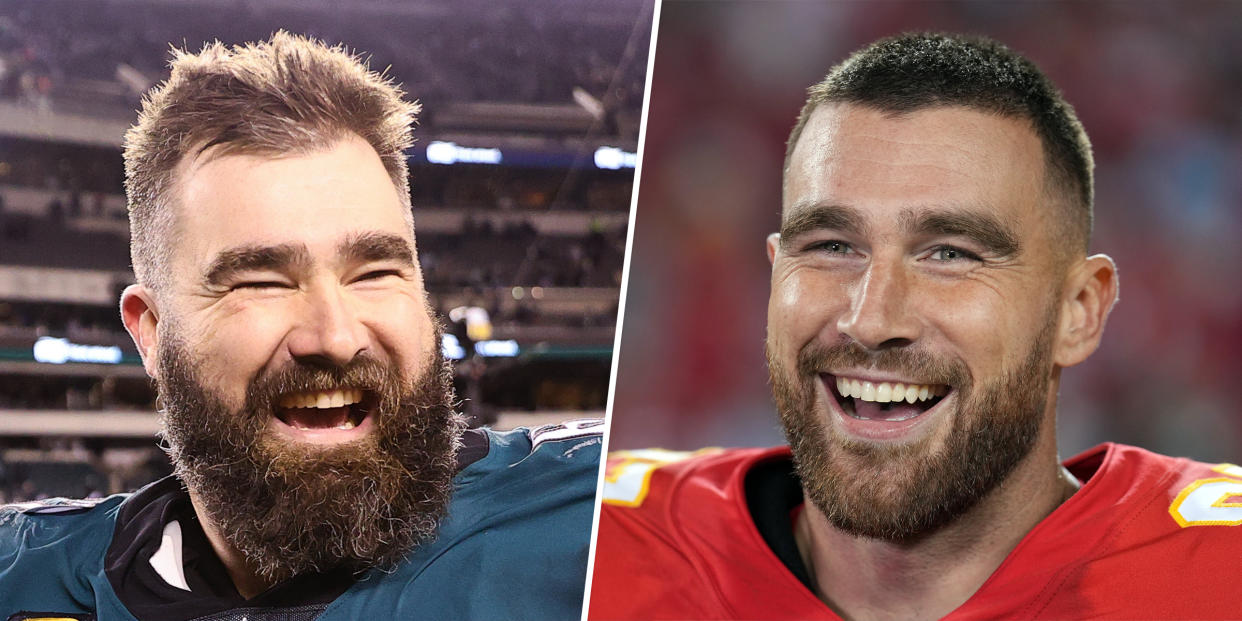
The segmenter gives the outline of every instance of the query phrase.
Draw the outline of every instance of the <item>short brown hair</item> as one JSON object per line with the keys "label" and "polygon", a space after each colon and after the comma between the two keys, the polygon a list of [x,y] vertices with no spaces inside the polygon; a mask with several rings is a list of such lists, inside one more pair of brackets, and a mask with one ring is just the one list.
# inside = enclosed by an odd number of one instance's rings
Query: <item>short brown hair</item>
{"label": "short brown hair", "polygon": [[279,155],[309,152],[327,147],[352,133],[366,140],[378,154],[407,208],[409,197],[408,171],[404,151],[413,143],[411,126],[419,106],[403,99],[404,92],[382,73],[372,72],[362,59],[341,46],[329,47],[320,41],[279,31],[263,42],[228,47],[218,42],[208,44],[197,54],[173,48],[170,78],[147,93],[137,122],[125,135],[124,157],[131,236],[131,257],[138,282],[157,291],[165,289],[174,228],[173,171],[187,155],[193,157],[212,147],[214,155],[230,154]]}
{"label": "short brown hair", "polygon": [[821,105],[833,103],[853,104],[899,115],[936,106],[963,106],[1005,117],[1027,120],[1042,143],[1048,184],[1064,198],[1061,231],[1079,249],[1086,251],[1093,223],[1093,160],[1090,142],[1072,106],[1032,61],[994,40],[982,37],[935,33],[908,33],[875,41],[832,68],[824,80],[808,89],[808,98],[788,139],[784,171],[788,174],[789,160],[810,115]]}

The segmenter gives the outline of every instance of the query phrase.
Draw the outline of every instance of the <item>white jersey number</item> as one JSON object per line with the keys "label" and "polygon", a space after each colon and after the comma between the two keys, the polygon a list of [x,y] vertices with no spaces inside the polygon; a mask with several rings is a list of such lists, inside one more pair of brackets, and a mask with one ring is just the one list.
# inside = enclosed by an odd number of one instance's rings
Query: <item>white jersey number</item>
{"label": "white jersey number", "polygon": [[1181,527],[1202,526],[1231,526],[1242,525],[1242,467],[1230,464],[1222,464],[1212,469],[1225,475],[1225,477],[1202,479],[1195,481],[1180,491],[1169,508],[1170,514]]}

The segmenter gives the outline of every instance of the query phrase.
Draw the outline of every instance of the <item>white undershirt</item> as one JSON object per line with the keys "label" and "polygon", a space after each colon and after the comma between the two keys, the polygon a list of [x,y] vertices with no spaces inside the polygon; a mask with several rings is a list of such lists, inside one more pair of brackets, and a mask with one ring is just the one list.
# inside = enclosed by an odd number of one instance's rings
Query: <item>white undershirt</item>
{"label": "white undershirt", "polygon": [[160,546],[149,560],[150,564],[164,581],[170,585],[186,591],[190,591],[185,578],[182,556],[182,533],[180,525],[176,520],[172,520],[164,527]]}

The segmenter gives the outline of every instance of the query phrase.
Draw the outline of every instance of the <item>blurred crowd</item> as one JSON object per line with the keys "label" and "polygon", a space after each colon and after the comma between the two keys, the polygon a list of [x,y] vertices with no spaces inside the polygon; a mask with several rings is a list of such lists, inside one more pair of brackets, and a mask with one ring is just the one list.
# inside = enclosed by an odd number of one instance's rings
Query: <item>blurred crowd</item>
{"label": "blurred crowd", "polygon": [[46,438],[22,443],[8,442],[0,451],[0,504],[60,497],[87,499],[98,498],[117,490],[132,490],[171,473],[171,465],[162,451],[148,442],[131,446],[105,446],[99,442],[80,438]]}
{"label": "blurred crowd", "polygon": [[[538,233],[532,221],[572,211],[594,214],[621,214],[629,208],[632,171],[583,170],[418,164],[412,167],[412,199],[417,223],[420,209],[449,209],[464,214],[456,231],[420,231],[419,242],[428,288],[433,292],[508,286],[581,287],[619,287],[624,259],[625,229],[616,218],[590,220],[574,234],[548,235]],[[128,269],[128,242],[123,224],[126,218],[122,187],[123,171],[119,150],[0,138],[0,264]],[[119,227],[86,230],[72,224],[80,220],[115,220]],[[486,213],[506,213],[503,224],[494,224]]]}
{"label": "blurred crowd", "polygon": [[417,207],[456,207],[519,212],[523,210],[541,211],[556,210],[629,212],[634,171],[579,170],[568,176],[565,168],[547,168],[492,166],[451,166],[421,165],[412,170],[412,202]]}
{"label": "blurred crowd", "polygon": [[782,441],[770,401],[762,352],[769,274],[762,241],[779,223],[781,166],[786,138],[809,87],[850,52],[880,37],[916,29],[991,35],[1036,60],[1076,108],[1095,146],[1096,220],[1093,251],[1111,254],[1120,267],[1121,297],[1096,356],[1063,374],[1060,411],[1061,447],[1065,457],[1103,441],[1119,441],[1211,461],[1241,459],[1242,421],[1232,390],[1242,368],[1242,251],[1242,78],[1242,3],[1220,1],[1164,2],[956,2],[706,3],[671,0],[662,9],[612,430],[614,448],[774,444]]}
{"label": "blurred crowd", "polygon": [[499,6],[486,2],[336,3],[294,3],[247,0],[228,3],[226,11],[214,2],[135,3],[118,0],[10,0],[0,5],[0,96],[48,110],[57,109],[129,116],[146,86],[165,73],[170,43],[196,48],[216,38],[228,43],[262,39],[278,28],[307,33],[333,43],[342,41],[369,54],[376,70],[386,67],[416,98],[432,106],[446,102],[498,101],[528,103],[572,103],[575,87],[597,99],[608,113],[636,117],[641,106],[651,19],[651,3],[638,0],[587,3],[568,11],[556,0],[536,0]]}
{"label": "blurred crowd", "polygon": [[[467,288],[489,288],[513,286],[570,287],[620,287],[623,267],[625,231],[593,231],[582,237],[557,237],[540,235],[527,223],[508,226],[498,231],[487,221],[477,222],[468,219],[459,235],[424,235],[419,238],[419,251],[427,287],[431,291],[449,291]],[[475,257],[487,257],[486,261],[469,260]]]}
{"label": "blurred crowd", "polygon": [[[458,208],[512,212],[549,211],[629,212],[633,170],[580,169],[572,172],[564,167],[520,167],[477,165],[442,165],[413,163],[411,167],[411,201],[416,208]],[[123,184],[124,174],[121,150],[114,148],[6,137],[0,137],[0,184],[56,191],[60,211],[73,215],[106,216],[124,220]]]}

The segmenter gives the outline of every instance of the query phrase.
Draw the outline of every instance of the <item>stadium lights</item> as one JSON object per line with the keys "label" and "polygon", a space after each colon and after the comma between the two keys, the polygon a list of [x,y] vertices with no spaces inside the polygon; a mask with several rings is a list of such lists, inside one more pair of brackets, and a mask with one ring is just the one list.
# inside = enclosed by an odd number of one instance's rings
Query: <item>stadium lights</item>
{"label": "stadium lights", "polygon": [[[520,348],[516,340],[482,340],[475,343],[475,352],[484,357],[515,357],[520,354]],[[443,356],[449,359],[456,360],[464,359],[466,353],[456,336],[451,334],[443,334],[441,343]]]}
{"label": "stadium lights", "polygon": [[453,360],[459,360],[465,358],[465,351],[456,336],[451,334],[444,334],[442,337],[442,355],[446,358]]}
{"label": "stadium lights", "polygon": [[439,164],[469,163],[474,164],[501,164],[503,157],[501,150],[497,148],[481,148],[460,146],[453,142],[439,141],[431,141],[426,148],[426,157],[429,162]]}
{"label": "stadium lights", "polygon": [[597,168],[612,170],[617,170],[621,168],[635,168],[637,163],[637,153],[627,151],[614,147],[604,146],[599,148],[595,151],[594,158],[594,162]]}
{"label": "stadium lights", "polygon": [[475,343],[475,350],[479,355],[487,357],[516,357],[519,353],[519,348],[518,343],[514,340],[486,340]]}
{"label": "stadium lights", "polygon": [[106,364],[119,364],[122,359],[122,349],[117,346],[98,346],[75,344],[63,338],[45,337],[38,338],[33,347],[33,356],[37,362],[53,364],[63,364],[67,362],[80,362]]}

